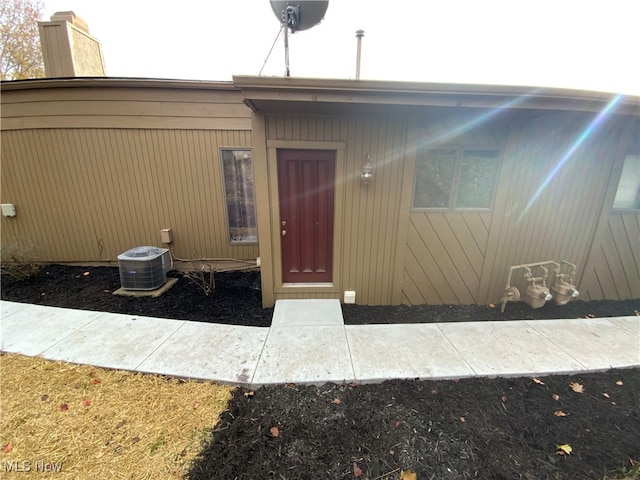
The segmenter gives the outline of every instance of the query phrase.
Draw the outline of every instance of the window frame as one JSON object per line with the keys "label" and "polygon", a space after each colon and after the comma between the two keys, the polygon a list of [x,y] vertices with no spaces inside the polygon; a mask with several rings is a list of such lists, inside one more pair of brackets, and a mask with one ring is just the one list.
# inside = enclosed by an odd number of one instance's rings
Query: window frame
{"label": "window frame", "polygon": [[638,190],[640,190],[640,185],[638,188],[636,195],[636,207],[616,207],[615,203],[621,183],[625,165],[628,157],[638,157],[640,162],[640,151],[637,152],[634,151],[630,152],[625,152],[622,162],[622,167],[620,171],[620,175],[616,184],[615,185],[615,191],[612,202],[611,207],[611,212],[618,214],[622,214],[627,213],[636,215],[640,213],[640,201]]}
{"label": "window frame", "polygon": [[[444,145],[440,145],[436,147],[423,147],[417,149],[417,153],[424,152],[455,150],[455,161],[451,188],[449,194],[448,203],[448,207],[416,207],[415,204],[418,187],[418,155],[416,155],[416,161],[413,185],[411,212],[489,212],[493,211],[501,169],[503,162],[503,148],[498,148],[454,145],[450,146]],[[491,190],[491,194],[488,207],[457,207],[458,192],[460,184],[464,155],[466,151],[495,152],[496,154],[497,168],[495,177],[492,184]]]}
{"label": "window frame", "polygon": [[[223,208],[225,217],[227,244],[235,246],[244,245],[259,245],[259,237],[257,217],[257,203],[255,189],[255,175],[253,153],[253,148],[244,146],[242,147],[234,147],[224,146],[219,148],[219,165],[222,183],[223,203]],[[255,240],[234,240],[231,231],[229,205],[227,201],[227,184],[225,175],[224,156],[224,151],[237,152],[248,152],[250,156],[251,166],[251,170],[253,177],[253,192],[255,215]]]}

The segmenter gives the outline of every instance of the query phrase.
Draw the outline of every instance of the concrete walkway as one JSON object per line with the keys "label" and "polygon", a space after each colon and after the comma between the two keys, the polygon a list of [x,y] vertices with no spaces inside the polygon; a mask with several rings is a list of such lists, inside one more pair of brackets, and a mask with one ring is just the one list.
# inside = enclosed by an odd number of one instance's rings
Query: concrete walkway
{"label": "concrete walkway", "polygon": [[271,328],[235,326],[67,309],[1,301],[1,351],[96,366],[216,381],[255,387],[266,384],[284,383],[377,382],[394,378],[444,379],[477,376],[537,376],[555,373],[583,372],[640,366],[640,316],[590,319],[474,322],[422,324],[345,326],[338,300],[284,300],[277,302]]}

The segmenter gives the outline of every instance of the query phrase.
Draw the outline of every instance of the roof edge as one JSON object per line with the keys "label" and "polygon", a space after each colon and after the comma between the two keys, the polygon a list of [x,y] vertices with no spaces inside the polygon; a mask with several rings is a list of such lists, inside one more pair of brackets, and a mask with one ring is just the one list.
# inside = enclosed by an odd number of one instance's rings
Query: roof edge
{"label": "roof edge", "polygon": [[534,98],[609,101],[618,96],[622,97],[629,103],[640,105],[640,96],[565,88],[482,84],[442,83],[409,82],[399,81],[331,79],[289,77],[233,76],[233,85],[244,90],[251,89],[278,89],[352,92],[369,93],[406,94],[472,95],[495,96],[526,96]]}
{"label": "roof edge", "polygon": [[0,82],[0,90],[5,91],[28,90],[34,89],[55,88],[109,87],[116,88],[174,88],[193,89],[216,90],[238,90],[231,81],[213,81],[170,79],[136,78],[116,77],[71,77],[69,78],[43,78],[7,81]]}

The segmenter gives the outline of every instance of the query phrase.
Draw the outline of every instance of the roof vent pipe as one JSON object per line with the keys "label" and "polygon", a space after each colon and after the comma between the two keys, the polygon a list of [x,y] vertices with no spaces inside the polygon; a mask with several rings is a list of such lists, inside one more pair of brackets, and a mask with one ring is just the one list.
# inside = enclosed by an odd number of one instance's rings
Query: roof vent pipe
{"label": "roof vent pipe", "polygon": [[357,30],[356,32],[357,44],[357,48],[356,71],[356,80],[360,80],[360,75],[361,53],[361,49],[362,39],[364,36],[364,30]]}

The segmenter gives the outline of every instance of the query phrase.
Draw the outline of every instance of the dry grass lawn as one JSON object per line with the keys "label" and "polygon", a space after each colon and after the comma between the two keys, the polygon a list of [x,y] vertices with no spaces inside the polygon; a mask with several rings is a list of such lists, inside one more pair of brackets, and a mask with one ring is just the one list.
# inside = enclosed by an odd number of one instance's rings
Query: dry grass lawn
{"label": "dry grass lawn", "polygon": [[199,382],[78,365],[10,354],[0,354],[0,478],[42,478],[43,474],[55,479],[183,479],[190,466],[231,397],[232,388],[208,382]]}

